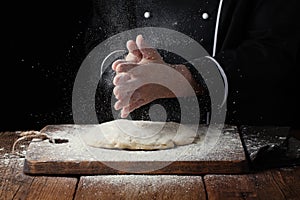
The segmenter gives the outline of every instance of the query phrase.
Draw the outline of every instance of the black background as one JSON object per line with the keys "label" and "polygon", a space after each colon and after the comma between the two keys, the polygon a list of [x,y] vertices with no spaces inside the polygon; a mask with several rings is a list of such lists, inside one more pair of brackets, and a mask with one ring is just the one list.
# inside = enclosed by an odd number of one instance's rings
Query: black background
{"label": "black background", "polygon": [[92,11],[92,0],[81,0],[77,1],[65,0],[43,0],[45,1],[32,0],[26,1],[16,0],[3,3],[1,3],[1,55],[0,78],[0,131],[8,131],[33,129],[38,130],[49,124],[60,124],[73,123],[71,104],[72,90],[77,71],[86,55],[84,51],[83,45],[85,34]]}
{"label": "black background", "polygon": [[91,1],[87,0],[74,1],[68,0],[51,0],[40,1],[36,0],[24,1],[19,0],[7,2],[1,6],[2,14],[1,33],[2,31],[2,55],[0,73],[0,107],[1,111],[0,116],[0,131],[21,130],[35,129],[38,130],[49,124],[73,123],[71,112],[71,97],[73,82],[77,72],[84,57],[82,46],[85,31],[87,26],[87,22],[91,13]]}

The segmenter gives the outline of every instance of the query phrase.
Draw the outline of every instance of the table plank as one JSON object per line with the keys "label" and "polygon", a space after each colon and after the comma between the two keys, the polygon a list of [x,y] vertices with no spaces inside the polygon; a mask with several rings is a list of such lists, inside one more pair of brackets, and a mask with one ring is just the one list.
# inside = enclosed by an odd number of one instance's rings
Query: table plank
{"label": "table plank", "polygon": [[[26,198],[29,199],[47,199],[51,200],[55,199],[60,200],[68,200],[73,199],[73,198],[75,191],[77,180],[76,178],[58,177],[35,177],[29,189],[30,192],[28,193]],[[16,195],[16,199],[19,199],[18,195]]]}
{"label": "table plank", "polygon": [[[26,194],[29,190],[31,184],[34,178],[33,177],[25,176],[22,173],[22,167],[24,160],[25,159],[0,159],[0,171],[1,175],[0,180],[0,194],[1,198],[6,199],[14,199],[14,198],[18,192],[19,193],[19,197],[26,196]],[[23,199],[25,198],[20,198]]]}
{"label": "table plank", "polygon": [[128,200],[137,199],[150,200],[154,199],[159,200],[163,199],[166,200],[189,200],[198,199],[196,200],[206,199],[206,196],[201,176],[190,176],[158,175],[160,176],[152,175],[104,175],[100,176],[82,176],[78,185],[78,189],[75,198],[76,200],[85,199],[110,199],[119,200],[117,199]]}
{"label": "table plank", "polygon": [[0,194],[1,200],[12,199],[51,199],[73,199],[77,182],[77,178],[59,177],[44,177],[40,176],[36,177],[28,176],[23,174],[23,167],[24,159],[0,159],[0,171],[1,175],[0,180]]}
{"label": "table plank", "polygon": [[277,169],[261,172],[256,174],[238,175],[208,175],[203,178],[205,183],[208,196],[208,199],[272,199],[276,200],[287,199],[299,199],[300,193],[300,167],[295,168]]}
{"label": "table plank", "polygon": [[236,127],[230,127],[225,129],[218,139],[216,144],[212,148],[208,148],[208,145],[200,143],[182,146],[171,149],[156,151],[131,151],[96,148],[88,146],[84,141],[81,136],[96,127],[98,125],[51,125],[44,128],[42,131],[53,137],[67,139],[68,143],[56,144],[50,143],[48,140],[31,142],[26,155],[24,172],[31,175],[38,174],[57,174],[61,175],[68,174],[82,175],[117,174],[147,174],[184,175],[216,173],[241,173],[249,171],[243,147],[238,133]]}

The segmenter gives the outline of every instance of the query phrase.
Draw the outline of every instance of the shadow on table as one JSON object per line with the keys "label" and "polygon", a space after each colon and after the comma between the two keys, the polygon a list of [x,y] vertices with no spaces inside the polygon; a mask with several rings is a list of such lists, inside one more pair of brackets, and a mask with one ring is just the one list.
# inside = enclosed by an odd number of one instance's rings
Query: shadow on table
{"label": "shadow on table", "polygon": [[299,138],[300,130],[296,131],[292,130],[288,127],[261,127],[245,126],[241,126],[239,131],[241,136],[242,141],[245,149],[247,159],[249,159],[250,169],[254,171],[258,171],[272,168],[289,167],[300,165],[300,140]]}

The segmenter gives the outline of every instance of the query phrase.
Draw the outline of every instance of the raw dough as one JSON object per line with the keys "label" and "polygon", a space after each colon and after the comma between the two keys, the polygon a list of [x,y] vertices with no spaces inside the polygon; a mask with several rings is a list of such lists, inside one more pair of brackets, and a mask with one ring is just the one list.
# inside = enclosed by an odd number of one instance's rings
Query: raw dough
{"label": "raw dough", "polygon": [[169,122],[136,121],[121,119],[110,121],[111,122],[102,123],[86,133],[83,137],[84,141],[90,146],[97,147],[115,149],[147,150],[151,150],[164,149],[172,148],[176,146],[185,145],[193,143],[197,135],[195,131],[188,127],[179,123]]}

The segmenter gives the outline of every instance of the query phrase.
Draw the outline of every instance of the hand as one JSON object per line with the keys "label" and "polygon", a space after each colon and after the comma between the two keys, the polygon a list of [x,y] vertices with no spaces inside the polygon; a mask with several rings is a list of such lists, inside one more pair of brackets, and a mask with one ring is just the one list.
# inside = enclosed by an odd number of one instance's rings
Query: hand
{"label": "hand", "polygon": [[141,35],[138,35],[135,42],[131,40],[127,42],[127,49],[130,51],[124,60],[118,60],[113,63],[112,67],[116,72],[117,74],[114,79],[113,82],[116,87],[114,89],[114,94],[118,100],[114,106],[116,110],[122,109],[121,112],[121,117],[124,118],[128,116],[130,112],[159,98],[171,98],[177,96],[167,88],[159,84],[155,84],[148,80],[156,79],[155,83],[161,83],[161,80],[167,80],[171,85],[175,85],[183,93],[178,95],[183,96],[187,96],[192,92],[185,89],[185,84],[181,83],[182,78],[178,78],[172,77],[171,73],[174,69],[182,75],[186,80],[193,80],[189,70],[183,65],[169,65],[164,62],[157,50],[152,48],[146,43]]}
{"label": "hand", "polygon": [[126,84],[129,80],[134,80],[141,79],[141,76],[144,75],[148,76],[148,73],[144,71],[142,74],[138,75],[135,72],[135,78],[130,71],[135,67],[150,63],[156,63],[165,64],[165,63],[157,51],[146,44],[142,36],[140,35],[136,37],[136,42],[131,40],[127,42],[126,46],[129,51],[129,53],[124,60],[118,60],[114,62],[112,66],[113,70],[115,70],[117,74],[113,81],[116,86],[114,90],[114,94],[118,100],[114,106],[116,110],[122,109],[121,112],[121,117],[127,117],[129,113],[138,108],[148,103],[165,95],[170,92],[164,87],[160,85],[156,84],[149,84],[143,85],[139,88],[134,91],[131,91],[131,87]]}
{"label": "hand", "polygon": [[134,68],[134,67],[145,64],[154,63],[162,64],[166,64],[163,60],[159,53],[158,54],[157,50],[152,48],[146,43],[141,35],[137,35],[136,41],[130,40],[128,41],[126,45],[129,52],[125,59],[118,60],[113,63],[112,65],[112,69],[118,74],[118,73],[127,72]]}

